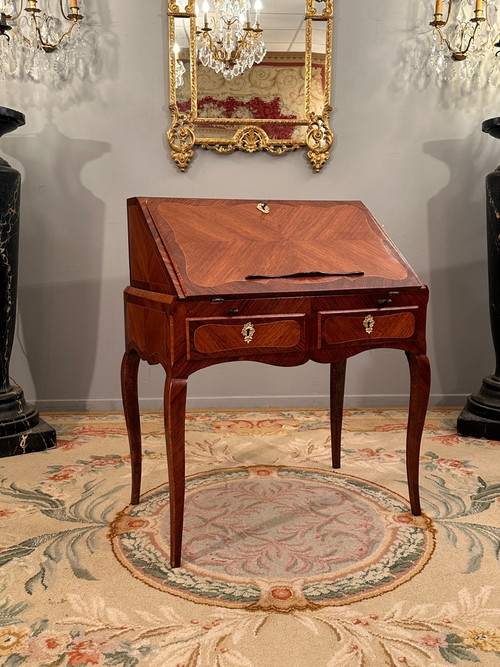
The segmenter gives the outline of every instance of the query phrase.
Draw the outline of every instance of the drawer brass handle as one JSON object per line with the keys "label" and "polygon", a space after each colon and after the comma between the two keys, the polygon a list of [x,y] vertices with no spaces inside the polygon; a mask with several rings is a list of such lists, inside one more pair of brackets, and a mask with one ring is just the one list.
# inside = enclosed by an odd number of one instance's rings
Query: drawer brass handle
{"label": "drawer brass handle", "polygon": [[365,330],[365,331],[369,336],[372,332],[374,327],[375,321],[372,315],[368,315],[364,318],[363,322],[363,326]]}
{"label": "drawer brass handle", "polygon": [[244,339],[247,344],[250,344],[255,333],[255,330],[251,322],[247,322],[249,323],[244,324],[243,329],[242,327],[241,333]]}

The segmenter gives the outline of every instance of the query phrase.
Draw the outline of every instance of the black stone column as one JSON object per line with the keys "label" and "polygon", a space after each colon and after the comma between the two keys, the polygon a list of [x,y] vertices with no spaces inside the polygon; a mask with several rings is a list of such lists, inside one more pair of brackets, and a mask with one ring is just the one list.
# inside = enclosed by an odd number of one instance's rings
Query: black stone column
{"label": "black stone column", "polygon": [[[457,424],[458,432],[462,435],[477,437],[482,437],[493,440],[500,440],[500,166],[486,177],[487,219],[488,272],[489,288],[490,314],[491,329],[495,351],[496,363],[494,375],[485,377],[478,392],[468,397],[466,406],[459,416]],[[500,117],[483,121],[482,130],[496,138],[500,138]]]}
{"label": "black stone column", "polygon": [[[0,158],[0,457],[8,456],[43,450],[54,446],[56,442],[55,430],[43,421],[35,407],[26,403],[22,390],[19,386],[10,384],[9,367],[15,329],[16,317],[17,282],[19,236],[19,209],[21,178],[19,172],[11,167],[6,161]],[[22,113],[0,106],[0,136],[25,124],[25,119]]]}

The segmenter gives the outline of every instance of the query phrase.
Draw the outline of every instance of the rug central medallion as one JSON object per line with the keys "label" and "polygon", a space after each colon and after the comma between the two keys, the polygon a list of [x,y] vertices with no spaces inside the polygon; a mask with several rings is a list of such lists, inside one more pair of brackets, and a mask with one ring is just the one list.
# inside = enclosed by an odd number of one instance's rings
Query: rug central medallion
{"label": "rug central medallion", "polygon": [[407,501],[391,491],[367,481],[335,472],[303,468],[259,466],[211,471],[186,478],[186,499],[181,568],[171,569],[169,562],[169,501],[168,484],[144,494],[139,505],[127,507],[112,523],[110,533],[114,552],[118,559],[135,577],[156,588],[194,601],[233,608],[290,610],[329,605],[343,605],[391,590],[415,576],[429,560],[434,548],[434,531],[430,518],[412,516]]}

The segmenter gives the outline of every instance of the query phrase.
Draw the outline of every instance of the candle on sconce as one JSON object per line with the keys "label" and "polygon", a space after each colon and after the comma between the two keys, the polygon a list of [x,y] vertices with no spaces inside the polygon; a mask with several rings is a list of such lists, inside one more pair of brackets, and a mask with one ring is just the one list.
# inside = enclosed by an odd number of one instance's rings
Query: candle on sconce
{"label": "candle on sconce", "polygon": [[76,10],[78,9],[77,2],[77,0],[70,0],[70,8]]}
{"label": "candle on sconce", "polygon": [[262,4],[261,0],[256,0],[254,5],[255,15],[255,23],[258,24],[260,19],[260,13],[262,9]]}
{"label": "candle on sconce", "polygon": [[476,0],[476,16],[479,16],[483,11],[483,0]]}
{"label": "candle on sconce", "polygon": [[173,50],[175,60],[177,61],[179,56],[180,48],[178,44],[176,43],[175,42],[172,50]]}
{"label": "candle on sconce", "polygon": [[204,26],[207,27],[208,27],[208,15],[209,7],[208,0],[204,0],[202,7],[202,8],[204,15]]}
{"label": "candle on sconce", "polygon": [[443,11],[443,0],[436,0],[435,13],[435,15],[442,15]]}

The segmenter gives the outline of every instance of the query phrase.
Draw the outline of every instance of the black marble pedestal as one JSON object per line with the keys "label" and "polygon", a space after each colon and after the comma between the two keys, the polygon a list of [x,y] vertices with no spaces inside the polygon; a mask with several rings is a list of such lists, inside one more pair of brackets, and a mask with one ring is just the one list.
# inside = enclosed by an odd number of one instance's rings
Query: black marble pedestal
{"label": "black marble pedestal", "polygon": [[[493,440],[500,440],[500,166],[486,177],[487,215],[488,272],[489,286],[490,316],[491,328],[496,358],[496,364],[495,373],[483,379],[481,388],[474,394],[468,397],[466,405],[458,418],[457,425],[458,432],[462,435],[477,437],[482,437]],[[488,133],[496,138],[500,138],[500,118],[485,120],[482,126],[483,131]]]}
{"label": "black marble pedestal", "polygon": [[[0,158],[0,457],[4,457],[48,449],[56,444],[56,434],[54,429],[40,419],[37,409],[25,401],[22,389],[18,386],[11,384],[9,373],[10,359],[14,337],[16,314],[18,255],[19,235],[19,207],[21,178],[19,172],[11,167],[6,161]],[[0,106],[0,136],[17,128],[25,123],[24,114]]]}

